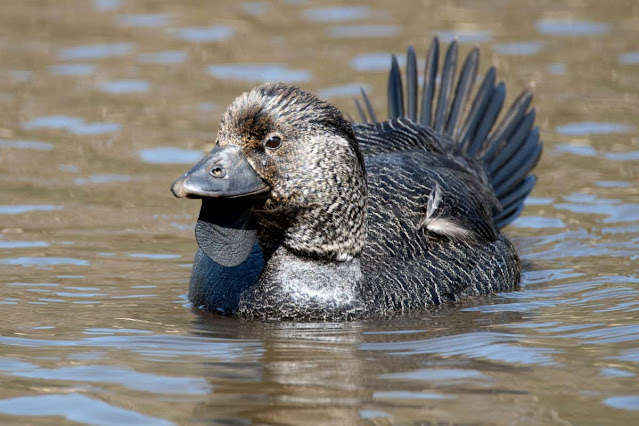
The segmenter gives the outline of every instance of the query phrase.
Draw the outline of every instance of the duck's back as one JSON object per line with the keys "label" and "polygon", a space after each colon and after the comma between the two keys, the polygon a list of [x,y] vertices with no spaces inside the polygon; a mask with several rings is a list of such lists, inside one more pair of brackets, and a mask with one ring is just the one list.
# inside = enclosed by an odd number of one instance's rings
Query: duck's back
{"label": "duck's back", "polygon": [[[365,279],[361,287],[366,299],[371,299],[374,309],[386,312],[411,309],[453,300],[464,295],[476,295],[509,289],[519,282],[519,263],[514,249],[506,237],[500,234],[493,224],[492,213],[496,201],[491,190],[480,176],[444,155],[425,149],[414,148],[365,157],[369,192],[367,244],[362,255],[362,268]],[[417,126],[405,120],[401,119],[379,125],[392,125],[397,129],[400,125]]]}
{"label": "duck's back", "polygon": [[[471,106],[466,107],[477,70],[477,52],[473,51],[466,60],[453,99],[451,95],[457,48],[454,43],[448,50],[442,74],[442,84],[436,108],[432,105],[436,75],[438,46],[436,39],[429,53],[426,76],[432,78],[424,83],[421,117],[417,117],[417,96],[414,55],[409,49],[407,104],[405,109],[401,79],[395,63],[389,80],[389,121],[377,122],[366,98],[370,118],[360,109],[365,124],[353,125],[365,159],[369,192],[367,244],[362,255],[363,280],[359,290],[373,309],[385,313],[410,309],[457,299],[462,296],[484,294],[513,288],[520,280],[520,264],[512,243],[498,231],[517,217],[523,208],[523,201],[535,185],[535,177],[529,174],[541,154],[538,129],[533,129],[534,111],[527,111],[532,96],[529,90],[523,92],[494,131],[490,132],[500,111],[505,95],[503,84],[495,85],[493,69],[489,71]],[[462,121],[465,108],[470,110]]]}

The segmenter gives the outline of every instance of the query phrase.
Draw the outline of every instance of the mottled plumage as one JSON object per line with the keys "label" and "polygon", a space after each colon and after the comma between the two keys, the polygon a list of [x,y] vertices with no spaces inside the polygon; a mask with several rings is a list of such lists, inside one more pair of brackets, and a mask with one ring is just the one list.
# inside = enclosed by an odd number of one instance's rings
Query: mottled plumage
{"label": "mottled plumage", "polygon": [[[270,188],[268,198],[256,200],[253,210],[258,224],[259,243],[264,255],[264,269],[255,283],[255,269],[237,276],[236,291],[221,303],[203,295],[213,286],[229,288],[214,277],[202,278],[202,266],[195,284],[192,277],[190,296],[198,306],[253,319],[349,319],[377,315],[389,315],[465,297],[513,288],[520,280],[520,264],[513,245],[499,230],[519,214],[536,178],[529,175],[541,153],[538,129],[533,130],[534,110],[529,112],[531,90],[524,91],[496,128],[492,130],[504,100],[504,84],[495,85],[494,69],[490,69],[470,106],[469,98],[477,74],[478,52],[475,48],[467,58],[455,89],[453,85],[458,47],[453,42],[446,55],[438,97],[435,92],[439,46],[436,39],[429,51],[421,100],[418,94],[415,51],[408,49],[408,89],[405,94],[395,58],[389,80],[389,120],[378,123],[367,95],[363,94],[365,110],[357,103],[364,124],[352,124],[332,105],[295,87],[267,82],[235,100],[223,117],[217,144],[239,146],[250,166]],[[275,135],[283,142],[272,150],[264,142]],[[255,253],[248,259],[255,265]]]}

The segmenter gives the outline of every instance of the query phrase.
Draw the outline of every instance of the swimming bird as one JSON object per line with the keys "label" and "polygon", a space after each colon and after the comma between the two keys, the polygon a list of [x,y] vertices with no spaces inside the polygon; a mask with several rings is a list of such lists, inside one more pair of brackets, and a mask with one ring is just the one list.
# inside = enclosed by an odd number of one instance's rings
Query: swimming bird
{"label": "swimming bird", "polygon": [[171,188],[176,197],[202,198],[202,207],[195,231],[198,244],[189,293],[190,301],[205,310],[256,320],[343,320],[394,315],[466,297],[513,289],[520,281],[520,262],[514,246],[500,230],[521,214],[524,200],[537,182],[531,173],[543,151],[532,105],[532,87],[525,88],[497,124],[505,97],[505,84],[496,82],[495,68],[489,68],[473,97],[473,87],[477,78],[479,51],[474,47],[464,61],[455,85],[458,51],[456,41],[447,49],[439,75],[439,42],[435,37],[427,53],[423,84],[419,89],[415,51],[408,48],[405,92],[396,56],[392,56],[388,88],[389,118],[379,122],[366,93],[356,104],[362,122],[350,122],[335,106],[299,88],[281,83],[265,83],[239,96],[223,114],[214,150],[175,182]]}

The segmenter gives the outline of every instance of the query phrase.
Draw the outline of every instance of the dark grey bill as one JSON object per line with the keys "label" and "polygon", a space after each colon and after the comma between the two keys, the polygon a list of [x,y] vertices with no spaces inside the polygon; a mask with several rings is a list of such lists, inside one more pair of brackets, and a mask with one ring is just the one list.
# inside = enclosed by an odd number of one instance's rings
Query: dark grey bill
{"label": "dark grey bill", "polygon": [[270,190],[269,186],[263,181],[250,165],[237,145],[218,146],[205,157],[172,184],[171,190],[176,197],[202,198],[202,206],[195,230],[196,239],[201,250],[215,262],[224,267],[233,267],[239,265],[247,259],[257,239],[257,230],[252,211],[252,205],[256,196],[267,194]]}
{"label": "dark grey bill", "polygon": [[269,192],[269,187],[259,176],[250,165],[241,151],[240,147],[235,145],[227,145],[223,146],[216,146],[210,153],[174,182],[171,188],[174,195],[179,198],[232,198],[253,196]]}

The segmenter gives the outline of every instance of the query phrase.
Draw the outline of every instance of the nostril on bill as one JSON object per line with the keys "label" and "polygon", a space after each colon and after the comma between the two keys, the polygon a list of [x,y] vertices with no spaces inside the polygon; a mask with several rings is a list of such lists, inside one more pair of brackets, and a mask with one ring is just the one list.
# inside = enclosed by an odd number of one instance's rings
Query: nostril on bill
{"label": "nostril on bill", "polygon": [[216,178],[221,178],[225,177],[226,173],[225,169],[220,166],[214,166],[210,169],[209,174],[212,176]]}

